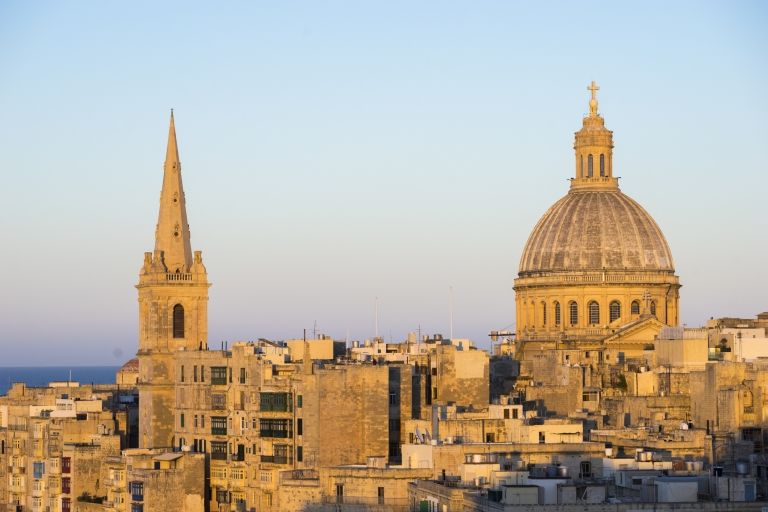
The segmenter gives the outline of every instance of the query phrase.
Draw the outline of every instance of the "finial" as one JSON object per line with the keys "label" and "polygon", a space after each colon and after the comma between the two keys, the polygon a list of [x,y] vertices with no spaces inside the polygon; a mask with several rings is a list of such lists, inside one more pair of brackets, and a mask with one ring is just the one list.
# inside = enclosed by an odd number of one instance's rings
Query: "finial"
{"label": "finial", "polygon": [[591,98],[589,103],[590,111],[590,116],[597,116],[598,101],[597,103],[596,93],[599,89],[594,80],[590,84],[587,89],[591,92]]}

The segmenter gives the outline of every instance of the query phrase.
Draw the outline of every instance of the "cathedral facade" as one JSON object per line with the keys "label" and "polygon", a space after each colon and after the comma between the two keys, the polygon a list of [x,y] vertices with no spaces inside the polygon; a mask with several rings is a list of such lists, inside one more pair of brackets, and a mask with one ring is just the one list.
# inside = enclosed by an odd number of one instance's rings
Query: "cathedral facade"
{"label": "cathedral facade", "polygon": [[612,342],[618,350],[613,356],[640,351],[652,338],[646,333],[635,337],[634,345],[625,334],[650,329],[657,332],[662,325],[677,325],[679,318],[679,279],[676,275],[671,251],[662,232],[652,217],[636,202],[620,190],[613,166],[613,133],[605,127],[604,119],[598,112],[595,82],[589,88],[592,94],[588,115],[583,118],[583,126],[575,135],[575,172],[568,193],[549,208],[533,229],[521,256],[518,277],[513,285],[516,295],[516,335],[519,350],[541,349],[570,346],[596,350],[599,357],[611,357],[610,350],[604,353],[606,342]]}

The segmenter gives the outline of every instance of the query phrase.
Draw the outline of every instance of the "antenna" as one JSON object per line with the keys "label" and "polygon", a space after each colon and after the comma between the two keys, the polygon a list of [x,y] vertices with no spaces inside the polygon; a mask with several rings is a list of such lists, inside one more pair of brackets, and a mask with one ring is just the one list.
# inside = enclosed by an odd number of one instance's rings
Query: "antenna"
{"label": "antenna", "polygon": [[453,328],[453,287],[449,285],[449,306],[450,328],[449,330],[450,334],[450,338],[452,341],[454,337]]}
{"label": "antenna", "polygon": [[313,327],[313,339],[317,339],[317,322],[315,319]]}

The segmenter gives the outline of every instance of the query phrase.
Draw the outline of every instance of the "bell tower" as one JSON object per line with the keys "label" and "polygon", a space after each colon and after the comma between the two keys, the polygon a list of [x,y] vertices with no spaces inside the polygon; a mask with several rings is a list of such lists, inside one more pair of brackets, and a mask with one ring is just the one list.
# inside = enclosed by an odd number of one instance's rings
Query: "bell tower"
{"label": "bell tower", "polygon": [[139,318],[139,434],[140,446],[144,448],[173,447],[175,366],[174,355],[177,351],[207,348],[207,307],[209,282],[201,251],[191,252],[190,234],[187,218],[173,113],[171,111],[170,123],[154,251],[145,253],[138,284]]}

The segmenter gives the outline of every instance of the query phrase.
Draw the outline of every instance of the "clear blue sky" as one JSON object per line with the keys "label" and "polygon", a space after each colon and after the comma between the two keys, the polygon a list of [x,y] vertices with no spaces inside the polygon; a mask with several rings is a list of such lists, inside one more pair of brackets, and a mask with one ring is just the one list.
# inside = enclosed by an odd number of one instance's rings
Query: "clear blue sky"
{"label": "clear blue sky", "polygon": [[566,191],[573,168],[572,138],[587,107],[589,81],[598,81],[600,108],[616,142],[614,167],[623,191],[641,203],[657,220],[671,245],[681,283],[682,322],[697,326],[711,316],[750,316],[768,309],[768,206],[768,2],[210,2],[5,2],[0,3],[0,322],[1,364],[119,364],[137,350],[136,282],[144,251],[152,250],[169,109],[175,107],[193,248],[202,250],[213,285],[210,297],[210,341],[300,336],[306,326],[340,338],[362,339],[373,335],[374,296],[380,299],[380,334],[397,341],[420,325],[424,332],[448,332],[448,286],[454,289],[456,335],[487,344],[487,332],[514,323],[513,281],[526,237],[541,214]]}

